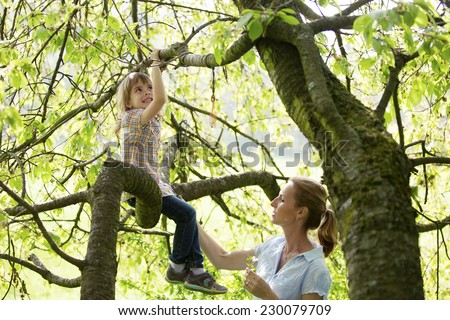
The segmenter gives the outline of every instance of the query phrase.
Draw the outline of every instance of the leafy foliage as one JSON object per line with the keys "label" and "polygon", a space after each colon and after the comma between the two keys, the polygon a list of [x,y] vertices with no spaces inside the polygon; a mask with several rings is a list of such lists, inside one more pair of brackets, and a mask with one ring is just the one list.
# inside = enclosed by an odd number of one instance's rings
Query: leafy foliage
{"label": "leafy foliage", "polygon": [[[130,1],[93,1],[84,2],[26,1],[0,1],[0,176],[2,181],[29,203],[39,204],[91,188],[105,159],[105,146],[116,156],[120,153],[114,131],[118,113],[115,107],[114,86],[154,48],[162,48],[187,38],[193,29],[200,33],[190,41],[190,49],[199,54],[213,53],[217,63],[222,63],[227,48],[239,37],[244,27],[252,41],[260,39],[275,20],[295,27],[299,22],[294,11],[287,8],[266,8],[244,11],[240,15],[230,1],[184,1],[168,5],[154,1],[138,2],[138,21],[132,21]],[[171,182],[181,182],[251,170],[266,170],[280,176],[303,175],[320,176],[320,169],[307,167],[306,161],[291,167],[279,148],[264,145],[267,132],[278,147],[284,142],[293,142],[293,156],[300,154],[306,143],[287,115],[256,53],[253,49],[236,62],[221,68],[185,68],[171,61],[165,79],[169,95],[180,101],[170,103],[165,112],[164,142],[168,143],[174,135],[182,135],[188,144],[184,152],[180,152],[171,171]],[[332,34],[322,33],[316,36],[326,62],[342,81],[352,78],[351,90],[357,93],[367,106],[375,109],[395,61],[394,51],[398,50],[407,55],[418,54],[420,59],[413,60],[402,70],[398,98],[402,107],[403,128],[399,129],[394,108],[389,106],[384,116],[389,132],[398,140],[403,129],[409,157],[420,156],[426,152],[439,156],[448,156],[449,148],[446,139],[450,108],[448,103],[450,46],[448,17],[439,13],[428,1],[417,0],[390,8],[376,2],[360,9],[364,14],[354,22],[354,32],[344,37],[348,54],[342,53]],[[176,299],[202,299],[221,298],[200,295],[165,283],[163,275],[167,266],[167,245],[165,237],[121,232],[118,249],[119,267],[117,282],[117,298]],[[224,203],[239,219],[229,217],[212,199],[193,202],[206,228],[229,250],[255,245],[277,232],[266,217],[269,201],[258,188],[246,188],[222,196]],[[54,273],[70,278],[78,275],[76,269],[58,258],[29,217],[11,217],[3,210],[16,206],[16,202],[4,192],[0,192],[0,251],[25,260],[33,252]],[[439,167],[427,166],[416,171],[410,181],[414,191],[419,223],[442,220],[449,211],[449,174]],[[82,259],[86,252],[91,210],[87,204],[45,212],[42,217],[53,239],[69,254]],[[14,262],[0,259],[0,295],[9,298],[79,298],[78,289],[57,288]],[[421,236],[422,260],[427,298],[450,298],[447,245],[449,236],[447,227],[443,232]],[[346,270],[342,252],[338,249],[328,262],[334,280],[330,299],[347,299]],[[230,290],[224,299],[249,299],[250,295],[242,287],[243,275],[239,272],[216,272],[208,266]],[[217,20],[203,29],[198,26],[217,18],[230,18],[233,22]],[[320,7],[330,9],[330,1],[319,1]],[[245,143],[252,154],[239,152]],[[162,223],[157,229],[174,230],[170,221],[167,229]],[[217,118],[213,125],[209,112],[214,113]],[[126,221],[128,227],[135,227],[133,219]],[[97,103],[104,94],[106,99]]]}

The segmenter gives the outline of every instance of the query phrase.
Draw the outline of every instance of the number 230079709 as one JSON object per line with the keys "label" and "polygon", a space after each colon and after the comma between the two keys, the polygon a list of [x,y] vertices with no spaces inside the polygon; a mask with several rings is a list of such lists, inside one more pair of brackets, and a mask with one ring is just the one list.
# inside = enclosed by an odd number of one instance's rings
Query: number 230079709
{"label": "number 230079709", "polygon": [[309,305],[304,304],[300,305],[260,305],[260,315],[264,316],[265,315],[312,315],[329,315],[331,311],[331,305],[319,305],[311,304]]}

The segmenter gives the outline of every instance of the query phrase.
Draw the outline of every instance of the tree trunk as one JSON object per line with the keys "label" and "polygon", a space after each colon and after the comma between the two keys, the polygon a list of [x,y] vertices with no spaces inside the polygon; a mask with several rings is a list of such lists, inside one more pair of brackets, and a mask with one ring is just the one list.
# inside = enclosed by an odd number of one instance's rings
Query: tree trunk
{"label": "tree trunk", "polygon": [[[412,206],[409,183],[410,165],[404,152],[392,138],[372,111],[351,95],[324,64],[314,43],[313,34],[301,26],[287,30],[273,22],[266,32],[266,38],[258,41],[257,48],[282,101],[289,115],[308,139],[320,151],[325,182],[329,191],[333,208],[338,215],[340,235],[347,265],[350,295],[350,299],[424,299],[417,231],[415,223],[415,211]],[[255,5],[250,1],[235,1],[241,9]]]}
{"label": "tree trunk", "polygon": [[128,192],[136,196],[137,200],[136,213],[136,221],[142,228],[150,228],[156,225],[160,217],[162,204],[161,192],[155,181],[141,169],[130,165],[124,166],[123,162],[107,159],[92,189],[92,197],[90,202],[92,207],[92,217],[90,234],[84,266],[81,271],[82,276],[81,283],[81,299],[98,300],[111,300],[115,298],[115,285],[117,270],[116,248],[119,225],[120,201],[122,191]]}

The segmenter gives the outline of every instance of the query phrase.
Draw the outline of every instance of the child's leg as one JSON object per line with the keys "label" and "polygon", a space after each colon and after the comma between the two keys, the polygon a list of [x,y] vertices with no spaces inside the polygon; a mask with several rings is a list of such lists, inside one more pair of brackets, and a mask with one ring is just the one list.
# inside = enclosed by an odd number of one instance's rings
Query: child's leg
{"label": "child's leg", "polygon": [[203,268],[203,256],[200,248],[196,218],[196,211],[190,204],[174,196],[167,196],[162,198],[162,213],[175,222],[176,226],[173,242],[172,254],[170,256],[171,261],[177,264],[181,264],[191,261],[194,267]]}
{"label": "child's leg", "polygon": [[178,264],[189,263],[190,270],[185,270],[180,273],[174,273],[172,265],[168,268],[165,279],[171,283],[184,283],[184,286],[189,289],[211,294],[222,294],[227,292],[227,288],[218,284],[210,274],[203,269],[203,256],[200,248],[196,218],[196,212],[194,208],[184,201],[174,196],[163,197],[162,213],[176,222],[176,228],[173,243],[173,249],[170,258],[173,263]]}

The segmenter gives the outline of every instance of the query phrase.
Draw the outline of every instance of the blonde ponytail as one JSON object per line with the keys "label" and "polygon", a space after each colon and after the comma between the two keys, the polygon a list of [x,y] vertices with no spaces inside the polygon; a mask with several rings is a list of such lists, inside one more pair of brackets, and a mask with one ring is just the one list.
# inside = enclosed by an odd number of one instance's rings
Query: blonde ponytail
{"label": "blonde ponytail", "polygon": [[335,215],[333,211],[329,209],[326,209],[322,216],[320,224],[318,228],[318,236],[320,243],[323,247],[324,256],[327,257],[332,251],[336,245],[338,241],[337,220]]}
{"label": "blonde ponytail", "polygon": [[307,221],[305,223],[305,228],[308,230],[314,230],[318,229],[318,236],[320,243],[323,247],[323,251],[326,258],[332,251],[338,242],[337,220],[335,214],[332,210],[326,208],[326,203],[328,195],[323,185],[312,179],[304,177],[293,177],[288,180],[293,183],[297,189],[296,200],[298,207],[307,207],[309,213]]}

